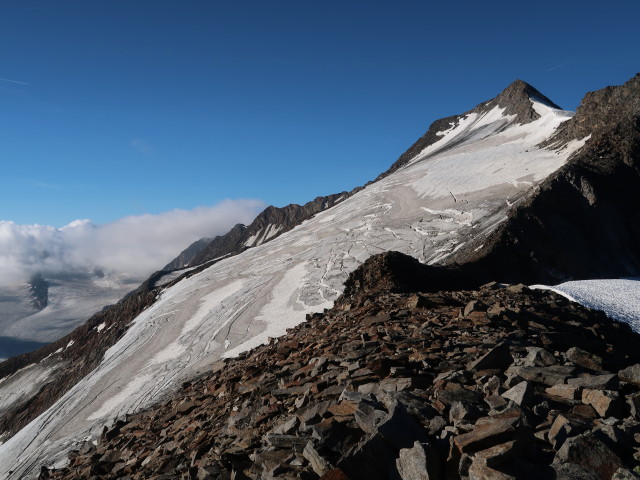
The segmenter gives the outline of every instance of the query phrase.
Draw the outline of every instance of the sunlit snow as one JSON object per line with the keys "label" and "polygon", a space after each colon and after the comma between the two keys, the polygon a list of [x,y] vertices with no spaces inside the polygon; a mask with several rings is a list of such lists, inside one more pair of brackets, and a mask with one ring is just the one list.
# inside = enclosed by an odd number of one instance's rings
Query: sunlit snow
{"label": "sunlit snow", "polygon": [[602,279],[600,280],[592,280],[572,281],[553,286],[535,285],[531,288],[548,289],[564,296],[570,300],[578,303],[586,307],[604,311],[609,317],[629,324],[635,332],[640,333],[640,279]]}

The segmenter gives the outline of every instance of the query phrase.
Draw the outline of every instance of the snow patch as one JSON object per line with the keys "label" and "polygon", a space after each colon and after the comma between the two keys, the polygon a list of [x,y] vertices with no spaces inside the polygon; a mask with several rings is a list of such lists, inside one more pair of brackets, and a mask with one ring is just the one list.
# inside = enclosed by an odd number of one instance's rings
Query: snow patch
{"label": "snow patch", "polygon": [[250,236],[244,244],[244,245],[248,247],[252,247],[259,237],[262,231],[262,229],[261,229],[253,235],[251,236]]}
{"label": "snow patch", "polygon": [[261,243],[263,243],[273,237],[280,231],[282,230],[282,226],[280,225],[276,225],[270,224],[266,231],[263,239],[262,239]]}
{"label": "snow patch", "polygon": [[591,134],[587,136],[580,140],[572,140],[565,145],[561,150],[565,155],[571,155],[581,149],[591,137]]}
{"label": "snow patch", "polygon": [[535,285],[530,287],[534,289],[547,289],[562,295],[571,301],[593,309],[604,311],[611,318],[629,324],[635,332],[640,333],[640,279],[601,279],[595,280],[570,281],[555,286]]}

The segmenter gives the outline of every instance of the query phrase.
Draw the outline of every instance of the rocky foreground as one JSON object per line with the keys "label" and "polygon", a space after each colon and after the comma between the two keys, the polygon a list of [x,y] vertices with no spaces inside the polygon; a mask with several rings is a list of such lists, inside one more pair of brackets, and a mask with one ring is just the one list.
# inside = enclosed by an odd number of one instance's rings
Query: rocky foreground
{"label": "rocky foreground", "polygon": [[423,293],[411,292],[422,285],[414,263],[394,253],[372,258],[349,278],[345,292],[332,310],[316,314],[284,336],[239,357],[221,362],[199,378],[185,384],[164,403],[106,426],[99,441],[71,454],[68,467],[42,470],[41,479],[352,479],[635,479],[640,465],[640,338],[630,328],[548,292],[531,290],[521,285],[487,284],[476,290]]}

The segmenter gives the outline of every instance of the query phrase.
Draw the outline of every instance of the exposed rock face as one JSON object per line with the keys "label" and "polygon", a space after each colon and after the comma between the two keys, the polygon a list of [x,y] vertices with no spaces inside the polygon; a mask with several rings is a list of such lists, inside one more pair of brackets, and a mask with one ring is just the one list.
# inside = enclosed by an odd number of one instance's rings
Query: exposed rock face
{"label": "exposed rock face", "polygon": [[48,302],[48,295],[49,283],[39,274],[37,274],[32,276],[28,283],[29,283],[29,288],[31,295],[31,303],[33,307],[38,310],[42,310],[47,306]]}
{"label": "exposed rock face", "polygon": [[[425,293],[391,293],[397,286],[376,281],[371,263],[366,274],[353,272],[361,283],[325,314],[315,314],[286,335],[237,358],[219,363],[199,378],[184,384],[174,397],[157,406],[106,426],[97,446],[90,444],[71,455],[69,466],[56,470],[42,469],[41,478],[123,478],[138,479],[189,478],[378,479],[611,478],[613,474],[633,476],[632,470],[640,465],[640,424],[626,403],[611,411],[594,409],[590,389],[574,385],[574,395],[557,395],[573,380],[588,382],[591,377],[616,377],[616,372],[640,363],[639,338],[627,325],[611,321],[601,313],[584,309],[555,294],[492,284],[473,291]],[[591,359],[597,361],[588,368],[572,363],[567,340],[580,339]],[[608,381],[608,398],[632,398],[640,393],[640,387],[633,383]],[[403,263],[372,262],[380,267],[378,276],[402,277]]]}
{"label": "exposed rock face", "polygon": [[[561,108],[533,87],[522,80],[517,80],[512,83],[495,98],[487,102],[481,103],[464,114],[447,117],[437,120],[430,125],[426,133],[398,158],[390,168],[379,176],[378,179],[385,177],[402,167],[427,147],[435,143],[442,138],[438,133],[448,130],[453,125],[457,125],[462,119],[470,114],[480,114],[485,113],[497,106],[504,108],[507,115],[516,115],[515,121],[524,125],[541,117],[534,109],[530,99],[535,99],[553,108]],[[451,143],[446,147],[452,147]]]}
{"label": "exposed rock face", "polygon": [[587,93],[578,108],[575,117],[561,125],[554,136],[542,145],[554,148],[560,148],[570,141],[579,140],[591,135],[591,143],[598,144],[599,148],[597,152],[603,155],[609,155],[614,152],[619,156],[628,157],[627,162],[637,162],[637,139],[638,118],[640,114],[640,73],[621,86],[610,86],[594,92]]}
{"label": "exposed rock face", "polygon": [[239,253],[247,248],[264,243],[290,230],[312,216],[333,206],[362,188],[357,188],[350,192],[344,192],[337,194],[319,197],[303,205],[291,204],[284,207],[269,206],[257,216],[255,220],[248,226],[240,224],[235,226],[225,235],[216,237],[207,244],[190,262],[191,267],[222,257]]}
{"label": "exposed rock face", "polygon": [[570,141],[591,135],[585,146],[574,155],[567,164],[545,180],[536,194],[509,214],[508,219],[476,253],[478,246],[473,244],[448,259],[447,263],[462,264],[476,275],[489,279],[530,283],[544,282],[551,283],[577,278],[592,278],[632,276],[640,274],[640,140],[640,74],[624,84],[588,94],[574,117],[560,126],[557,133],[547,144],[549,148],[561,149]]}
{"label": "exposed rock face", "polygon": [[516,80],[511,84],[497,97],[481,107],[485,111],[490,110],[495,105],[499,106],[505,109],[505,113],[509,115],[516,115],[516,121],[521,124],[525,124],[540,118],[540,116],[533,107],[530,100],[534,99],[556,109],[562,109],[556,104],[533,87],[522,80]]}
{"label": "exposed rock face", "polygon": [[168,264],[162,268],[162,271],[171,271],[181,269],[189,265],[193,260],[213,239],[211,238],[201,238],[190,245]]}

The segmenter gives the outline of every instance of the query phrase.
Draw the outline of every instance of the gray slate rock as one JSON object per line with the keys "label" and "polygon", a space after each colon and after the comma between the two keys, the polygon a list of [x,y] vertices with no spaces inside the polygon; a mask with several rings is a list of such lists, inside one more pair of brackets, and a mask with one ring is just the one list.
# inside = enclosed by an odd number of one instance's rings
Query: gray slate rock
{"label": "gray slate rock", "polygon": [[619,381],[617,376],[613,374],[604,374],[602,375],[587,375],[575,378],[570,378],[567,380],[567,384],[578,387],[593,389],[617,390],[619,386]]}
{"label": "gray slate rock", "polygon": [[577,347],[573,347],[566,351],[566,358],[574,364],[591,370],[598,371],[602,371],[602,358],[596,355],[581,349]]}
{"label": "gray slate rock", "polygon": [[439,478],[440,472],[440,461],[436,452],[430,445],[420,443],[417,440],[412,448],[401,449],[396,463],[396,467],[399,475],[402,480],[434,480]]}
{"label": "gray slate rock", "polygon": [[554,366],[544,367],[510,367],[506,375],[512,374],[516,375],[523,379],[531,382],[540,383],[550,386],[565,383],[565,381],[575,373],[575,368],[569,366],[555,365]]}
{"label": "gray slate rock", "polygon": [[305,459],[309,462],[312,468],[317,475],[321,476],[325,473],[332,468],[330,463],[319,454],[316,450],[311,442],[308,442],[303,451],[303,455]]}
{"label": "gray slate rock", "polygon": [[533,389],[530,384],[526,381],[519,382],[520,383],[503,393],[502,396],[503,397],[510,400],[514,402],[520,406],[524,406],[529,404],[533,398]]}
{"label": "gray slate rock", "polygon": [[527,347],[528,354],[523,360],[522,366],[539,367],[544,367],[554,365],[558,363],[555,357],[552,353],[545,349],[541,347]]}
{"label": "gray slate rock", "polygon": [[640,385],[640,363],[635,365],[631,366],[619,371],[618,374],[619,378],[623,381],[637,385]]}
{"label": "gray slate rock", "polygon": [[640,477],[639,477],[634,473],[630,470],[621,467],[615,472],[611,479],[612,480],[638,480]]}
{"label": "gray slate rock", "polygon": [[552,466],[556,473],[555,480],[601,480],[601,477],[594,471],[590,468],[572,463],[563,463]]}

